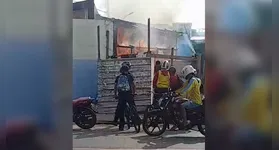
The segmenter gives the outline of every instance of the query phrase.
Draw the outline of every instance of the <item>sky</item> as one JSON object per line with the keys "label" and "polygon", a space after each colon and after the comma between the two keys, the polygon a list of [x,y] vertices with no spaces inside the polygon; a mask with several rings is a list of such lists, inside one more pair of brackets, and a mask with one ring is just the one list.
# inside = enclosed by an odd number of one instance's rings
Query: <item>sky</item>
{"label": "sky", "polygon": [[[95,0],[96,6],[102,16],[107,16],[113,18],[123,19],[129,21],[146,24],[149,17],[151,20],[151,24],[168,24],[170,25],[175,22],[192,22],[192,28],[205,28],[205,0]],[[81,0],[72,0],[75,1],[83,1]]]}

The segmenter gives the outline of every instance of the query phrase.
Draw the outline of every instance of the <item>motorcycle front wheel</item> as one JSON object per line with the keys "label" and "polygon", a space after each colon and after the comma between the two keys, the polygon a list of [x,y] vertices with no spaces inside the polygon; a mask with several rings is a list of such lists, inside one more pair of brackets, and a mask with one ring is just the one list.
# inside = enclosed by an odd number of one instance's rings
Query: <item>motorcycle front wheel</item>
{"label": "motorcycle front wheel", "polygon": [[[163,134],[166,130],[168,124],[164,117],[161,115],[154,115],[147,113],[143,120],[143,123],[142,124],[144,132],[150,136],[159,136]],[[157,130],[155,132],[155,129],[159,129]]]}
{"label": "motorcycle front wheel", "polygon": [[96,120],[96,115],[94,111],[88,108],[81,108],[78,115],[77,113],[76,115],[75,124],[79,127],[83,129],[89,129],[94,127],[96,123],[97,119]]}

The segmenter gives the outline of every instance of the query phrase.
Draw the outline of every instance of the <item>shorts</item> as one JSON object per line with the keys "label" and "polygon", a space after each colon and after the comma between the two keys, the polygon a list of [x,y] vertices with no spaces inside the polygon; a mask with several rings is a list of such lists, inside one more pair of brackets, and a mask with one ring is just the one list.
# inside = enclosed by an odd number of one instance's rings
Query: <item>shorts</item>
{"label": "shorts", "polygon": [[198,107],[201,106],[191,101],[185,101],[187,102],[183,102],[182,105],[183,105],[185,109],[193,109]]}

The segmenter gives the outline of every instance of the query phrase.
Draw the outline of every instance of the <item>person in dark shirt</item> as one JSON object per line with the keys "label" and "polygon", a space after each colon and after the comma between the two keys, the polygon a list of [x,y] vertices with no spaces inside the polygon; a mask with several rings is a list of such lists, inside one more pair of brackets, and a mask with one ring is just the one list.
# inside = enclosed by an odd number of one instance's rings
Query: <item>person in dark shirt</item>
{"label": "person in dark shirt", "polygon": [[[117,126],[118,124],[119,117],[118,116],[118,112],[119,108],[117,107],[115,111],[114,120],[113,121],[113,125]],[[134,77],[130,71],[131,67],[131,63],[127,61],[123,61],[125,62],[121,63],[121,68],[122,66],[126,66],[130,69],[129,70],[128,74],[130,74],[134,80]],[[122,72],[121,69],[120,72]]]}
{"label": "person in dark shirt", "polygon": [[132,75],[133,79],[134,77],[130,71],[131,70],[131,66],[132,66],[130,62],[126,61],[122,63],[121,66],[124,66],[125,65],[129,67],[129,71],[128,74]]}
{"label": "person in dark shirt", "polygon": [[161,71],[161,62],[160,61],[156,61],[154,68],[154,73],[156,74],[160,69]]}
{"label": "person in dark shirt", "polygon": [[116,112],[116,116],[114,122],[117,122],[119,116],[120,121],[119,128],[120,131],[123,131],[124,129],[125,122],[124,117],[124,112],[126,108],[126,103],[127,103],[131,106],[135,105],[134,101],[135,87],[133,75],[129,74],[129,68],[127,65],[123,65],[120,70],[120,75],[116,77],[114,91],[115,98],[119,99],[118,100],[118,103]]}

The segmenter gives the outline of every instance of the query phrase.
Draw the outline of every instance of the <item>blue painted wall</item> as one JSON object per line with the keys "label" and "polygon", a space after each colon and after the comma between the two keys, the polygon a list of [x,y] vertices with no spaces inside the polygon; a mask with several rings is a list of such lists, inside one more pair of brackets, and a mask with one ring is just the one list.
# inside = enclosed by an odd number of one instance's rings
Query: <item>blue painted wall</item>
{"label": "blue painted wall", "polygon": [[42,129],[49,129],[53,127],[53,118],[52,105],[53,85],[53,77],[58,76],[53,70],[54,66],[53,61],[53,55],[50,44],[46,41],[34,40],[34,39],[30,42],[25,41],[21,40],[7,41],[0,42],[0,81],[1,81],[0,88],[1,105],[0,108],[0,126],[7,121],[19,118],[31,117]]}
{"label": "blue painted wall", "polygon": [[81,59],[74,59],[73,62],[73,99],[80,97],[84,97],[89,96],[95,98],[97,95],[97,82],[99,82],[95,79],[98,79],[97,74],[97,60]]}
{"label": "blue painted wall", "polygon": [[97,45],[98,47],[97,38],[97,26],[100,26],[100,47],[101,51],[100,56],[101,59],[105,59],[106,55],[106,46],[107,48],[106,39],[107,39],[106,35],[106,31],[109,31],[110,34],[109,39],[110,43],[109,44],[109,56],[112,52],[113,42],[113,31],[112,33],[113,26],[112,24],[106,25],[108,22],[104,20],[93,20],[73,19],[73,93],[72,98],[75,99],[81,97],[85,97],[89,96],[95,98],[97,95],[97,90],[98,92],[97,85],[98,80],[97,71]]}

